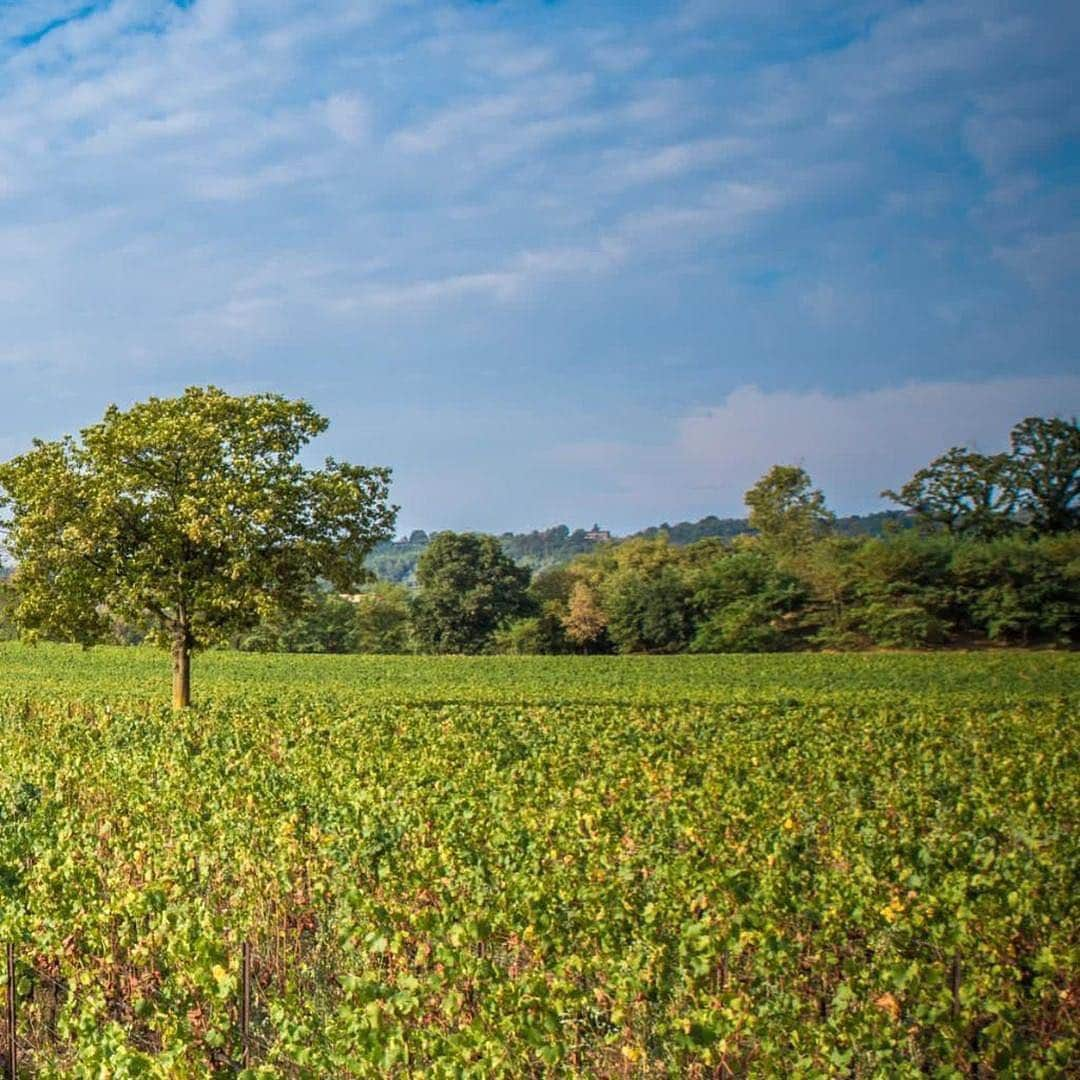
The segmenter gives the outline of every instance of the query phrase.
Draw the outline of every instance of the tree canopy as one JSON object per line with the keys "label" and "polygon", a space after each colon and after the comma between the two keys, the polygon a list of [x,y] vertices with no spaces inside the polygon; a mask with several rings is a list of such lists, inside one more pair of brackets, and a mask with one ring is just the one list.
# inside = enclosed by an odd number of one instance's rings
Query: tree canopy
{"label": "tree canopy", "polygon": [[1039,535],[1071,532],[1080,524],[1080,430],[1075,419],[1028,417],[1014,426],[1010,435],[1011,452],[986,455],[961,446],[953,447],[921,469],[897,491],[884,490],[881,495],[909,509],[921,524],[960,536],[988,540],[1022,528]]}
{"label": "tree canopy", "polygon": [[413,610],[414,629],[421,643],[432,651],[443,653],[476,653],[486,651],[491,645],[497,630],[516,616],[526,614],[530,606],[526,591],[530,580],[530,570],[517,565],[505,553],[495,537],[473,533],[440,532],[429,544],[421,557],[417,571],[419,590]]}
{"label": "tree canopy", "polygon": [[885,490],[881,495],[910,509],[922,521],[951,533],[986,539],[1008,530],[1013,524],[1012,516],[1017,500],[1014,471],[1006,454],[986,455],[970,451],[963,447],[953,447],[920,470],[897,491]]}
{"label": "tree canopy", "polygon": [[744,499],[749,511],[749,525],[758,532],[764,542],[778,551],[793,552],[825,534],[834,522],[834,515],[827,509],[824,496],[820,490],[811,488],[811,479],[805,469],[791,465],[775,465],[746,492]]}
{"label": "tree canopy", "polygon": [[114,618],[148,623],[154,637],[173,650],[175,706],[190,703],[190,652],[255,625],[262,616],[303,609],[318,577],[346,592],[368,579],[363,560],[375,543],[391,534],[397,509],[387,504],[390,470],[326,460],[323,469],[305,469],[298,459],[303,448],[329,425],[308,403],[272,394],[232,396],[212,386],[190,388],[177,398],[152,398],[125,411],[111,405],[100,422],[55,442],[35,441],[32,449],[0,466],[9,548],[16,560],[17,604],[14,618],[27,636],[45,635],[91,644]]}
{"label": "tree canopy", "polygon": [[1080,427],[1075,419],[1068,421],[1057,418],[1029,417],[1017,424],[1010,434],[1011,454],[1019,505],[1035,531],[1041,534],[1061,533],[1076,529],[1080,523]]}

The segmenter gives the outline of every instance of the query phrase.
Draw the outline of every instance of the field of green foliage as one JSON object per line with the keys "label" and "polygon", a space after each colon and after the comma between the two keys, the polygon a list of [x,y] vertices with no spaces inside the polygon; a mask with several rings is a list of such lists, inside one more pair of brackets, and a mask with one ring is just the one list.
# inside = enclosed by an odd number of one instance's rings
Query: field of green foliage
{"label": "field of green foliage", "polygon": [[[652,1076],[1068,1076],[1080,1067],[1080,914],[1078,910],[1080,783],[1080,656],[1059,653],[622,657],[397,658],[207,654],[194,662],[195,707],[180,716],[167,710],[167,661],[148,649],[0,648],[0,941],[15,944],[20,1061],[28,1076]],[[247,1045],[239,1037],[242,942],[250,942],[252,997]]]}

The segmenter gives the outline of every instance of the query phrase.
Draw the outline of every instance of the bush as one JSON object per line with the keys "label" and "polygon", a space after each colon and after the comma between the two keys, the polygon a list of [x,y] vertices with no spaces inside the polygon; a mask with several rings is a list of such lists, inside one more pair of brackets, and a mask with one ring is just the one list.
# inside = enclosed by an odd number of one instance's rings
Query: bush
{"label": "bush", "polygon": [[357,651],[357,629],[355,609],[350,602],[333,593],[315,592],[310,595],[307,609],[297,615],[279,616],[264,620],[250,632],[237,638],[233,643],[239,650],[255,652],[320,653],[349,653]]}
{"label": "bush", "polygon": [[494,651],[501,654],[524,655],[545,653],[544,640],[539,616],[520,619],[496,632],[494,642]]}
{"label": "bush", "polygon": [[1067,644],[1076,640],[1080,617],[1080,535],[1073,534],[1030,541],[1019,538],[1008,538],[985,544],[964,544],[957,547],[951,564],[951,573],[970,628],[994,640],[1027,643],[1045,641]]}
{"label": "bush", "polygon": [[701,617],[690,647],[696,652],[752,652],[775,651],[788,647],[797,640],[799,632],[798,612],[807,601],[806,587],[793,575],[780,569],[772,555],[759,549],[725,555],[701,576],[694,600]]}
{"label": "bush", "polygon": [[507,654],[565,654],[573,651],[564,629],[561,616],[563,607],[557,602],[551,600],[543,606],[540,615],[519,619],[495,633],[495,652]]}
{"label": "bush", "polygon": [[906,602],[889,599],[871,601],[861,612],[861,623],[869,639],[876,645],[895,648],[910,648],[944,643],[948,634],[948,624],[917,600]]}
{"label": "bush", "polygon": [[693,632],[693,623],[690,591],[674,566],[667,565],[652,573],[637,571],[620,571],[609,580],[603,594],[604,609],[608,619],[607,633],[619,652],[679,652],[687,647]]}
{"label": "bush", "polygon": [[412,632],[408,590],[400,585],[384,582],[380,583],[354,596],[356,630],[355,651],[363,653],[382,654],[399,654],[413,651]]}
{"label": "bush", "polygon": [[783,650],[791,640],[791,622],[777,614],[772,605],[762,597],[747,597],[728,604],[700,625],[691,643],[691,652],[769,652]]}
{"label": "bush", "polygon": [[956,542],[946,536],[922,537],[908,531],[890,538],[866,541],[857,551],[852,564],[857,602],[855,621],[874,644],[889,647],[917,647],[944,643],[947,639],[954,620],[955,596],[949,572],[950,563]]}

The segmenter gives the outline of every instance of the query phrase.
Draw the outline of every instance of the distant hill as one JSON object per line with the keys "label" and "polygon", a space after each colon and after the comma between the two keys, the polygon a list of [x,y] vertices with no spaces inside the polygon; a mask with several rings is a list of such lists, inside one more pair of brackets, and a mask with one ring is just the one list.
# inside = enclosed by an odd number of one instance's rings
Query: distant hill
{"label": "distant hill", "polygon": [[[577,528],[572,532],[566,524],[522,534],[504,533],[497,536],[505,551],[517,562],[536,570],[567,562],[576,556],[594,550],[598,544],[639,537],[652,539],[666,532],[671,543],[681,546],[712,537],[728,539],[751,532],[746,519],[722,518],[711,515],[694,522],[665,523],[647,528],[627,537],[614,537],[595,524],[592,529]],[[411,584],[415,581],[415,571],[420,555],[433,535],[416,529],[410,536],[379,545],[368,558],[367,566],[382,580]],[[835,526],[840,534],[850,536],[881,535],[887,526],[905,527],[909,519],[905,511],[884,511],[864,516],[855,515],[838,519]]]}

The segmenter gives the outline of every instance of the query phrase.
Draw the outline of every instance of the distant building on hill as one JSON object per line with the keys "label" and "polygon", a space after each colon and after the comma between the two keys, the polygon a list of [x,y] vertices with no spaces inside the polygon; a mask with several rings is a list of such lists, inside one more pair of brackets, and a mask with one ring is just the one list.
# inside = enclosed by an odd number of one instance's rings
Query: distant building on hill
{"label": "distant building on hill", "polygon": [[591,530],[585,533],[584,539],[590,542],[609,542],[613,539],[610,531],[600,529],[599,524],[594,524]]}

